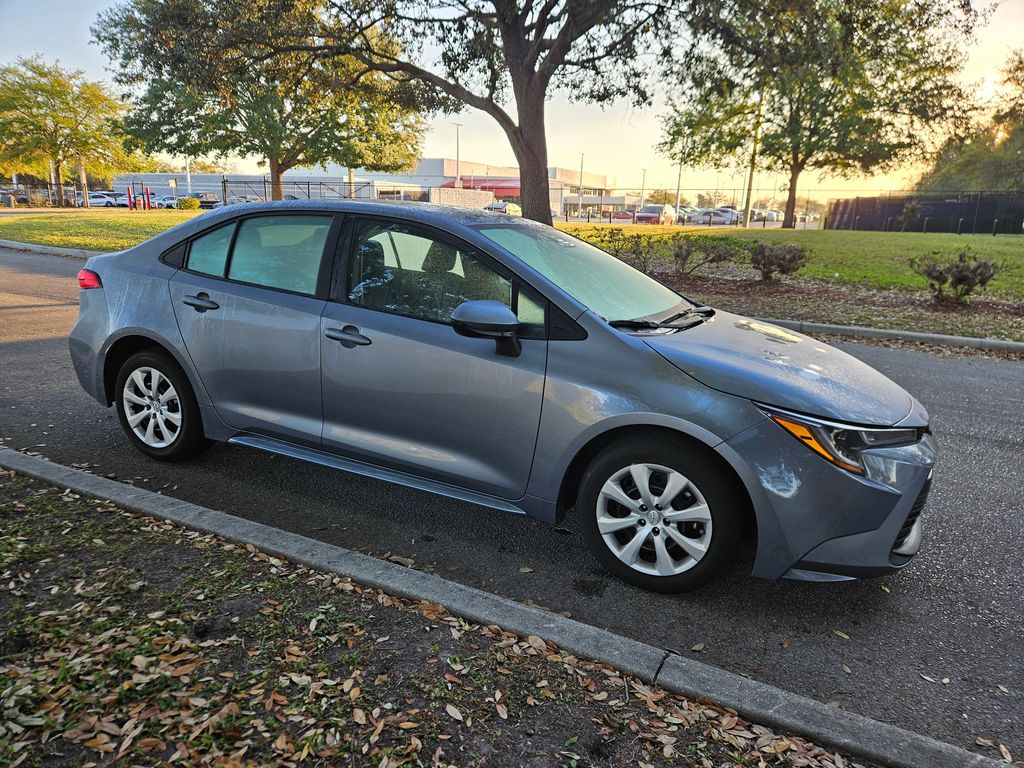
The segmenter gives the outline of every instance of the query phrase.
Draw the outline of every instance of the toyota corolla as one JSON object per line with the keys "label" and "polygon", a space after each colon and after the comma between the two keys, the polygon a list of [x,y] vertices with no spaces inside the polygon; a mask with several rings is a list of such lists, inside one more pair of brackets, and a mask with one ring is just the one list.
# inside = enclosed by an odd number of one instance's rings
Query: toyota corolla
{"label": "toyota corolla", "polygon": [[81,384],[101,405],[114,406],[128,440],[145,455],[164,461],[191,460],[215,440],[268,451],[555,523],[574,508],[583,537],[605,569],[646,589],[678,592],[705,582],[732,561],[746,532],[756,541],[755,577],[828,581],[889,573],[904,567],[918,551],[935,453],[926,410],[902,388],[858,360],[813,338],[694,302],[579,239],[534,222],[492,213],[413,203],[293,202],[244,205],[211,211],[126,251],[91,258],[80,272],[80,317],[70,336],[71,355]]}

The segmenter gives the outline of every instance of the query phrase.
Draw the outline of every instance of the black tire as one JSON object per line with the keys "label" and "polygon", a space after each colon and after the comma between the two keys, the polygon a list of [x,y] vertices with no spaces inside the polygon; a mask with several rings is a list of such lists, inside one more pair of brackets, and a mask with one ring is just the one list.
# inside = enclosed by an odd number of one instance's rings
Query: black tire
{"label": "black tire", "polygon": [[[622,580],[651,591],[673,593],[691,590],[715,578],[734,557],[742,537],[747,504],[737,487],[737,481],[703,450],[683,440],[659,436],[631,438],[612,444],[596,456],[581,478],[576,501],[576,509],[580,527],[588,547],[604,568]],[[598,503],[603,485],[618,473],[634,464],[655,464],[674,470],[688,479],[699,491],[710,510],[711,526],[710,540],[702,557],[682,572],[669,575],[646,573],[628,565],[609,547],[598,527]],[[644,526],[653,533],[658,530],[670,550],[680,555],[677,560],[687,562],[680,547],[670,541],[672,537],[658,528],[667,524],[662,521],[656,525],[645,521]],[[705,532],[702,524],[677,524],[673,532],[683,533],[682,525],[697,526],[684,529],[687,534]],[[642,529],[639,525],[614,535],[627,539]],[[680,494],[678,504],[685,508],[691,491],[689,486]],[[648,538],[642,556],[657,557]],[[625,508],[611,502],[611,508],[625,514]],[[652,488],[658,481],[656,472],[652,477]],[[644,565],[655,566],[644,560]]]}
{"label": "black tire", "polygon": [[[181,461],[195,457],[208,447],[209,443],[204,436],[201,415],[195,396],[187,377],[176,362],[166,353],[148,350],[133,354],[122,366],[118,373],[114,398],[119,420],[123,429],[131,442],[140,452],[152,458],[170,462]],[[170,382],[177,394],[178,410],[173,412],[181,418],[180,428],[170,443],[162,448],[149,445],[140,438],[129,424],[124,399],[125,386],[132,374],[141,368],[154,369]]]}

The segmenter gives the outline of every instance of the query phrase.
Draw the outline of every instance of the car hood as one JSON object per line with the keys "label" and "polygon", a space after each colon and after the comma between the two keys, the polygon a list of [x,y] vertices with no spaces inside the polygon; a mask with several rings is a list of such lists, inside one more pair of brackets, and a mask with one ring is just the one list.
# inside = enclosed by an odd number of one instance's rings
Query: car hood
{"label": "car hood", "polygon": [[767,323],[720,311],[707,321],[687,330],[665,334],[646,334],[641,337],[649,346],[682,371],[704,384],[717,390],[763,403],[802,413],[854,424],[885,426],[895,425],[909,415],[915,402],[906,391],[876,370],[846,353],[808,336]]}

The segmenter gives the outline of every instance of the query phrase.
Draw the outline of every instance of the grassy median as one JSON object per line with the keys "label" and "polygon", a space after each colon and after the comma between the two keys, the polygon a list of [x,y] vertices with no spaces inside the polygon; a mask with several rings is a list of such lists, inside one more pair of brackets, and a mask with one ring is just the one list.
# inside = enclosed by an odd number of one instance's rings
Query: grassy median
{"label": "grassy median", "polygon": [[248,548],[141,516],[0,469],[0,766],[128,765],[495,766],[848,766],[856,765],[800,739],[745,722],[729,710],[689,701],[601,665],[577,658],[534,635],[526,638],[452,617],[439,605],[395,598],[340,577],[295,566]]}
{"label": "grassy median", "polygon": [[0,239],[58,247],[110,252],[128,248],[202,213],[202,211],[157,210],[149,211],[131,211],[126,209],[98,210],[100,211],[8,215],[0,216]]}

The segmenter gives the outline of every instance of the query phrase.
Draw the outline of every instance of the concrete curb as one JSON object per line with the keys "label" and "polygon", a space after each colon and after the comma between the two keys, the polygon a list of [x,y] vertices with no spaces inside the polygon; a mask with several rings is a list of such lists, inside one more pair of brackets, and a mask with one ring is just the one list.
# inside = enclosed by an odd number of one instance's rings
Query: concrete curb
{"label": "concrete curb", "polygon": [[0,248],[13,250],[42,255],[51,255],[82,259],[84,260],[96,255],[101,255],[103,252],[79,249],[72,249],[6,240],[0,240]]}
{"label": "concrete curb", "polygon": [[235,542],[251,544],[259,550],[318,570],[337,573],[395,595],[442,604],[454,614],[484,625],[494,624],[523,636],[536,634],[579,656],[607,663],[642,680],[695,699],[700,699],[734,709],[750,721],[808,737],[822,746],[838,749],[896,768],[999,768],[1003,763],[869,718],[829,707],[811,699],[573,620],[428,574],[285,531],[124,484],[0,447],[0,466],[74,491],[109,501],[129,510],[220,536]]}
{"label": "concrete curb", "polygon": [[900,330],[826,324],[801,321],[794,321],[766,318],[756,319],[800,332],[807,333],[839,334],[863,338],[917,341],[942,346],[955,346],[997,351],[1024,353],[1024,342],[974,337],[966,337],[916,332]]}

